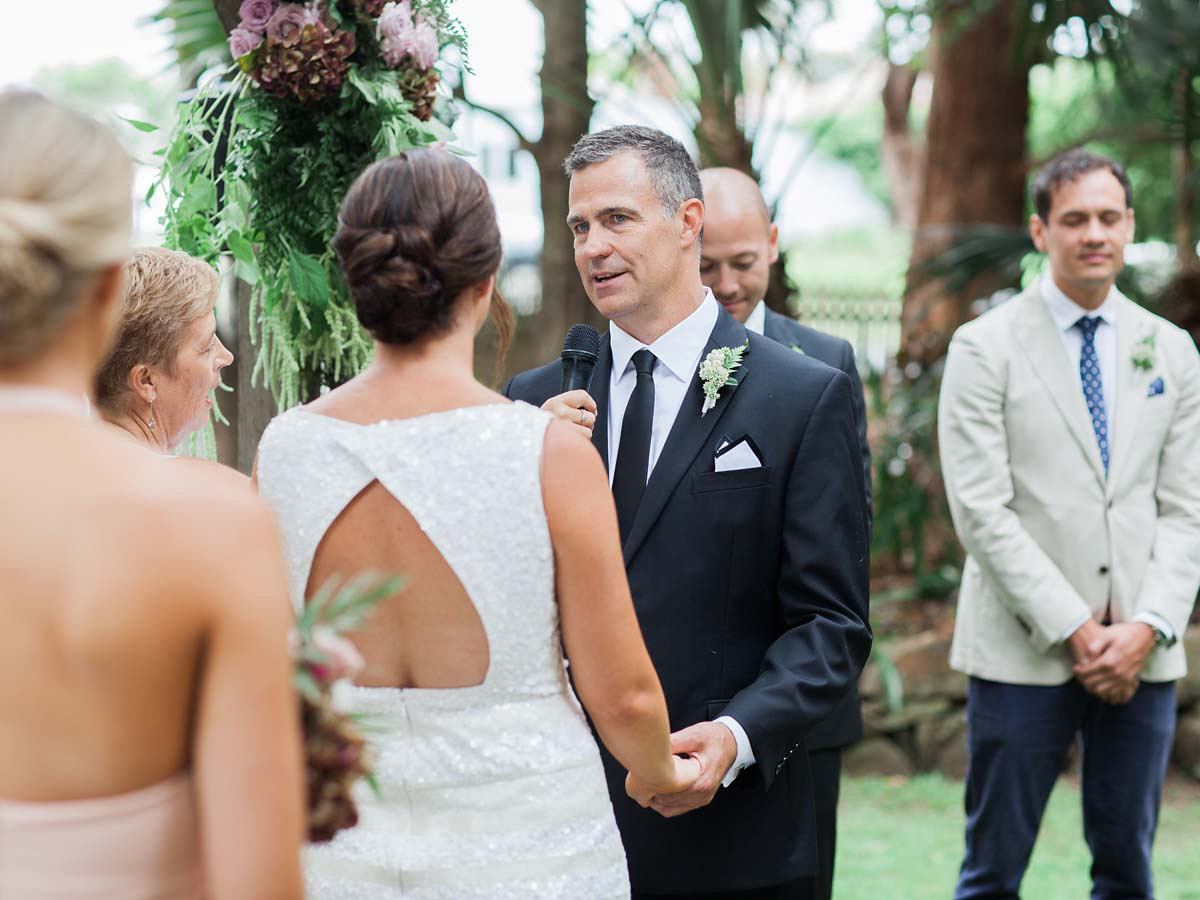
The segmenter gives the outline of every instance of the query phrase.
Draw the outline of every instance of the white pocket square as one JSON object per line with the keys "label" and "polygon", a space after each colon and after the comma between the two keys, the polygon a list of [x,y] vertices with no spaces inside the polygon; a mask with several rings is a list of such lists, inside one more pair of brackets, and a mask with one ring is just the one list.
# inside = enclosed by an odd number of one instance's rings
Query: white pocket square
{"label": "white pocket square", "polygon": [[745,438],[731,446],[727,441],[718,448],[714,462],[715,472],[722,472],[761,467],[762,463],[754,449]]}

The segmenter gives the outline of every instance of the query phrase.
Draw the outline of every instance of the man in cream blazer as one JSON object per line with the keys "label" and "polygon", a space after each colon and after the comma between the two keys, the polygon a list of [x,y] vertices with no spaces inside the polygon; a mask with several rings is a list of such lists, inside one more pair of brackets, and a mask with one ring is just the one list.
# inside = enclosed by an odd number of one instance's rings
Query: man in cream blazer
{"label": "man in cream blazer", "polygon": [[1119,164],[1080,150],[1053,160],[1035,179],[1031,234],[1050,267],[1032,288],[960,328],[951,342],[943,378],[938,427],[943,476],[957,533],[967,552],[950,664],[969,675],[966,849],[955,898],[1017,897],[1046,802],[1077,735],[1083,746],[1084,833],[1093,857],[1093,898],[1152,897],[1151,850],[1174,725],[1176,680],[1186,673],[1182,637],[1200,587],[1200,357],[1188,334],[1123,297],[1113,286],[1134,228],[1130,184]]}

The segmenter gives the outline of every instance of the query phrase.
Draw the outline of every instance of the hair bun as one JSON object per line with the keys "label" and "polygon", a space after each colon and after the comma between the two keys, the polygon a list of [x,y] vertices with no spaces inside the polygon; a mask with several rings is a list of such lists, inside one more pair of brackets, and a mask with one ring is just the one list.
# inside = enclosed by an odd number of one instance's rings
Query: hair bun
{"label": "hair bun", "polygon": [[0,91],[0,161],[0,326],[0,364],[25,361],[45,349],[79,298],[81,290],[97,272],[120,261],[128,254],[132,219],[132,163],[112,134],[97,122],[35,93],[18,90]]}
{"label": "hair bun", "polygon": [[498,271],[501,253],[499,233],[487,188],[481,176],[464,161],[444,151],[422,148],[376,162],[358,177],[343,202],[333,243],[361,322],[378,341],[402,344],[449,328],[454,319],[459,298],[467,288],[479,284]]}

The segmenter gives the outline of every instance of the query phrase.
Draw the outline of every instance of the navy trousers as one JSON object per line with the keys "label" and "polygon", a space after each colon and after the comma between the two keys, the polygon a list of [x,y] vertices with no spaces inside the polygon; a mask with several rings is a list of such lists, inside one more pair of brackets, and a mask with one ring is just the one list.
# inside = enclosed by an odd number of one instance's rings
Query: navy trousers
{"label": "navy trousers", "polygon": [[1065,766],[1067,751],[1077,735],[1082,744],[1082,786],[1084,835],[1092,855],[1092,899],[1152,898],[1151,853],[1175,721],[1175,683],[1142,683],[1129,704],[1114,707],[1089,694],[1075,681],[1052,687],[1003,684],[975,678],[970,679],[967,710],[969,761],[966,786],[966,849],[954,898],[1016,898],[1051,790]]}

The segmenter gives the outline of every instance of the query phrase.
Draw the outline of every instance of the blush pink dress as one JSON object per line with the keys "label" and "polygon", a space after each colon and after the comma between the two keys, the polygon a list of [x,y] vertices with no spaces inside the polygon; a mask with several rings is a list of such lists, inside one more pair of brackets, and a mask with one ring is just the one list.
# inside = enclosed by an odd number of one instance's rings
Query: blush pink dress
{"label": "blush pink dress", "polygon": [[61,900],[86,897],[90,900],[202,900],[206,896],[191,775],[183,773],[145,788],[113,796],[72,801],[22,802],[0,799],[0,898],[16,900]]}

